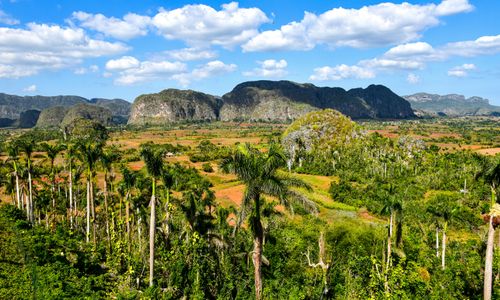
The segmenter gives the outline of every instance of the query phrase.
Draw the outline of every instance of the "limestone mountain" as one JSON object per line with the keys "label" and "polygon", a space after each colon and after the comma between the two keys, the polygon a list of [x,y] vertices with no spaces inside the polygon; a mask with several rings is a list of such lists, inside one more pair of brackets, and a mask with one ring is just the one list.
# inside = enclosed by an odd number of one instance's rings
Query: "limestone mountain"
{"label": "limestone mountain", "polygon": [[40,115],[36,124],[37,127],[45,128],[54,127],[64,127],[69,125],[78,119],[84,119],[97,121],[103,125],[113,125],[113,116],[110,109],[92,104],[81,103],[70,107],[58,106],[53,107],[43,110]]}
{"label": "limestone mountain", "polygon": [[500,107],[498,106],[490,105],[489,100],[479,97],[474,97],[466,98],[465,96],[456,94],[441,95],[424,93],[418,93],[412,95],[404,96],[405,99],[410,102],[413,109],[432,115],[464,116],[491,115],[496,115],[500,113]]}
{"label": "limestone mountain", "polygon": [[313,110],[330,108],[337,110],[354,119],[367,118],[410,118],[415,116],[409,103],[386,87],[381,85],[370,85],[366,89],[358,88],[347,91],[337,87],[320,87],[310,84],[301,84],[288,81],[255,81],[251,82],[245,82],[236,86],[233,90],[222,97],[223,103],[220,113],[220,119],[225,121],[238,119],[243,120],[283,121],[297,118]]}
{"label": "limestone mountain", "polygon": [[[80,104],[94,104],[100,107],[107,108],[112,114],[114,123],[126,123],[130,112],[131,104],[127,101],[120,99],[109,99],[95,98],[89,100],[85,98],[77,96],[19,96],[0,93],[0,127],[15,126],[20,123],[26,124],[37,124],[37,119],[32,120],[31,122],[25,123],[21,120],[19,120],[23,113],[34,110],[43,112],[39,115],[43,118],[40,124],[50,126],[61,123],[65,115],[70,107]],[[30,117],[36,117],[32,113]],[[52,110],[50,109],[54,107],[58,107]],[[49,121],[50,117],[53,120]]]}
{"label": "limestone mountain", "polygon": [[213,121],[218,119],[221,100],[214,96],[191,90],[166,89],[158,93],[142,95],[136,98],[132,107],[128,124],[138,125],[151,124],[161,124],[186,121]]}

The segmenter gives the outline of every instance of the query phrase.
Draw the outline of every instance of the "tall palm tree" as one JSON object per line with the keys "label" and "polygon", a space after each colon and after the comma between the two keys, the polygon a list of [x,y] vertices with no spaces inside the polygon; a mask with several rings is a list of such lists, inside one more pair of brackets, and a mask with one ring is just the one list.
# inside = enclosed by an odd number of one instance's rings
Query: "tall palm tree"
{"label": "tall palm tree", "polygon": [[54,210],[55,208],[55,197],[53,194],[55,187],[55,158],[56,160],[58,154],[63,150],[64,150],[64,146],[62,144],[58,144],[52,145],[47,143],[43,143],[42,145],[41,143],[41,147],[46,153],[46,158],[49,160],[50,164],[50,178],[51,182],[52,202],[52,206]]}
{"label": "tall palm tree", "polygon": [[108,200],[109,196],[108,183],[111,180],[109,175],[112,170],[113,163],[117,161],[119,157],[118,152],[110,150],[102,152],[99,158],[99,161],[104,171],[104,185],[103,189],[104,195],[105,217],[105,226],[108,246],[108,250],[111,251],[111,242],[109,224],[109,210],[108,212],[109,205]]}
{"label": "tall palm tree", "polygon": [[491,197],[491,208],[489,214],[487,215],[488,221],[488,232],[487,247],[485,261],[484,285],[483,294],[484,294],[483,298],[486,300],[490,300],[492,293],[492,277],[493,257],[494,235],[495,229],[494,225],[499,225],[497,224],[493,224],[495,219],[500,218],[500,205],[496,203],[497,189],[500,184],[500,161],[498,161],[491,166],[486,166],[480,175],[484,178],[486,182],[490,185],[492,194]]}
{"label": "tall palm tree", "polygon": [[248,209],[252,209],[250,220],[250,225],[253,235],[254,250],[253,255],[255,290],[255,296],[257,300],[262,299],[262,263],[263,241],[264,232],[261,220],[261,209],[263,205],[264,195],[272,196],[278,198],[285,207],[290,208],[292,203],[299,202],[311,211],[316,211],[316,206],[310,201],[297,192],[291,189],[291,187],[297,187],[310,188],[307,184],[300,180],[288,176],[284,173],[280,173],[279,170],[287,166],[286,158],[277,145],[273,144],[267,152],[263,153],[248,144],[242,144],[228,157],[221,162],[220,168],[223,172],[236,174],[239,180],[243,182],[246,187],[243,199],[237,226],[242,222]]}
{"label": "tall palm tree", "polygon": [[163,169],[163,151],[154,148],[150,143],[141,145],[140,154],[146,166],[147,171],[151,179],[151,186],[150,215],[149,247],[150,247],[149,268],[149,285],[152,286],[154,285],[154,254],[155,250],[154,243],[155,238],[156,216],[155,208],[156,202],[156,182],[160,177],[162,173]]}
{"label": "tall palm tree", "polygon": [[94,144],[89,142],[80,142],[78,145],[78,155],[80,160],[84,163],[86,168],[87,194],[86,224],[86,242],[88,243],[90,239],[90,215],[92,212],[93,239],[95,244],[95,215],[94,198],[93,189],[94,191],[93,183],[94,175],[96,164],[102,152],[103,144],[99,143]]}
{"label": "tall palm tree", "polygon": [[396,195],[396,188],[393,184],[389,184],[385,187],[384,204],[381,213],[389,215],[389,223],[387,245],[387,258],[386,269],[390,269],[389,268],[391,264],[392,248],[392,239],[394,232],[394,222],[396,221],[396,217],[401,214],[403,207],[401,199]]}
{"label": "tall palm tree", "polygon": [[19,175],[18,169],[19,149],[15,144],[9,143],[7,147],[8,158],[7,161],[12,161],[13,169],[13,173],[15,178],[16,194],[16,202],[19,209],[21,209],[22,205],[20,197]]}
{"label": "tall palm tree", "polygon": [[69,209],[70,227],[73,228],[73,219],[75,207],[73,196],[73,179],[74,175],[73,171],[74,165],[74,159],[76,155],[76,149],[74,145],[70,144],[67,148],[66,155],[66,159],[68,166],[68,170],[69,174],[68,179],[69,201]]}
{"label": "tall palm tree", "polygon": [[137,174],[126,167],[122,166],[120,170],[122,175],[122,179],[119,185],[119,191],[124,195],[125,201],[125,216],[126,230],[128,250],[129,254],[131,251],[131,239],[130,216],[130,207],[131,197],[132,191],[136,183]]}
{"label": "tall palm tree", "polygon": [[26,159],[26,163],[28,178],[28,191],[29,195],[28,202],[29,203],[28,218],[32,224],[34,220],[33,209],[34,205],[33,204],[33,198],[32,175],[32,155],[34,151],[35,146],[35,142],[30,138],[25,138],[21,140],[20,139],[18,147],[25,153]]}

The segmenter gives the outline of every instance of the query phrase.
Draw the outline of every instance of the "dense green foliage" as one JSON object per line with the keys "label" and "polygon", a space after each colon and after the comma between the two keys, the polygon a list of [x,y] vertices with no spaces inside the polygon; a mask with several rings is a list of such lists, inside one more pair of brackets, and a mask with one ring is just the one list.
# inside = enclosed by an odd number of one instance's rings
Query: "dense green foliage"
{"label": "dense green foliage", "polygon": [[[264,299],[478,299],[482,297],[485,266],[487,220],[500,184],[500,157],[487,157],[468,151],[445,151],[407,136],[390,139],[375,133],[369,134],[337,113],[327,112],[334,120],[309,117],[290,127],[285,136],[304,128],[343,136],[312,135],[323,139],[317,147],[304,147],[295,152],[289,175],[286,164],[289,153],[276,144],[221,146],[206,140],[191,148],[172,144],[147,143],[136,149],[123,150],[110,144],[108,130],[89,121],[78,124],[64,136],[58,132],[35,130],[16,135],[2,135],[4,159],[0,165],[0,187],[5,199],[12,204],[0,205],[0,299],[182,299],[251,299],[255,297],[254,282],[255,241],[262,233],[262,294]],[[240,181],[246,188],[242,208],[221,206],[209,175],[227,176],[220,171],[235,173]],[[334,200],[328,203],[306,198],[311,192],[299,178],[316,178],[310,174],[331,176],[331,185],[324,195]],[[500,253],[496,247],[493,263],[493,298],[500,296],[499,268]],[[155,230],[153,280],[149,280],[149,225]],[[168,163],[169,155],[187,155],[206,174],[180,163]],[[153,191],[156,207],[154,225],[149,221]],[[141,160],[147,164],[134,169],[125,162]],[[341,129],[332,132],[322,127],[332,124]],[[270,132],[265,137],[271,142],[277,138]],[[30,185],[34,205],[30,209]]]}

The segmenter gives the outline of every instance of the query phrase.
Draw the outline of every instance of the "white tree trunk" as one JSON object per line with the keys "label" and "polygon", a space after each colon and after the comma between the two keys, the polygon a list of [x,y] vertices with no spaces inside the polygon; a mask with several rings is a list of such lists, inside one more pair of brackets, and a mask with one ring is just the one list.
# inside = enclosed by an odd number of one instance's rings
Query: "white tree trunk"
{"label": "white tree trunk", "polygon": [[72,169],[70,166],[69,175],[69,205],[70,223],[70,228],[73,229],[73,190],[72,173]]}
{"label": "white tree trunk", "polygon": [[155,210],[155,197],[154,193],[152,194],[151,201],[150,226],[149,247],[150,248],[149,263],[150,270],[149,271],[149,286],[153,286],[154,282],[154,254],[155,226],[156,221]]}
{"label": "white tree trunk", "polygon": [[439,229],[436,225],[436,257],[440,258],[439,257]]}
{"label": "white tree trunk", "polygon": [[492,222],[494,217],[490,216],[488,232],[487,247],[486,251],[485,264],[484,279],[483,300],[491,300],[492,294],[492,278],[493,270],[492,272],[493,264],[493,258],[494,236],[494,232],[495,230]]}
{"label": "white tree trunk", "polygon": [[32,182],[31,173],[32,172],[28,171],[28,176],[29,194],[29,199],[30,207],[29,214],[30,218],[29,218],[31,223],[33,223],[33,213],[34,211],[33,206],[32,189]]}
{"label": "white tree trunk", "polygon": [[442,235],[442,254],[441,258],[442,260],[441,265],[443,270],[445,269],[445,265],[446,249],[446,230],[443,230]]}
{"label": "white tree trunk", "polygon": [[16,187],[16,195],[17,205],[19,209],[22,209],[22,205],[20,196],[19,181],[19,177],[16,171],[15,175]]}
{"label": "white tree trunk", "polygon": [[90,237],[90,181],[87,181],[87,194],[86,213],[86,241],[88,244]]}

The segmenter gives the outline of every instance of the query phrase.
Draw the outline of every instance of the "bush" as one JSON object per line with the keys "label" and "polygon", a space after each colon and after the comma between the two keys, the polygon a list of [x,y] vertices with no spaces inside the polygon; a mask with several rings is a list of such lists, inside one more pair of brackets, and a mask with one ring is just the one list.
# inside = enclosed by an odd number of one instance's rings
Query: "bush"
{"label": "bush", "polygon": [[210,173],[214,172],[214,170],[211,164],[207,162],[208,163],[204,163],[202,166],[202,170],[205,172]]}

